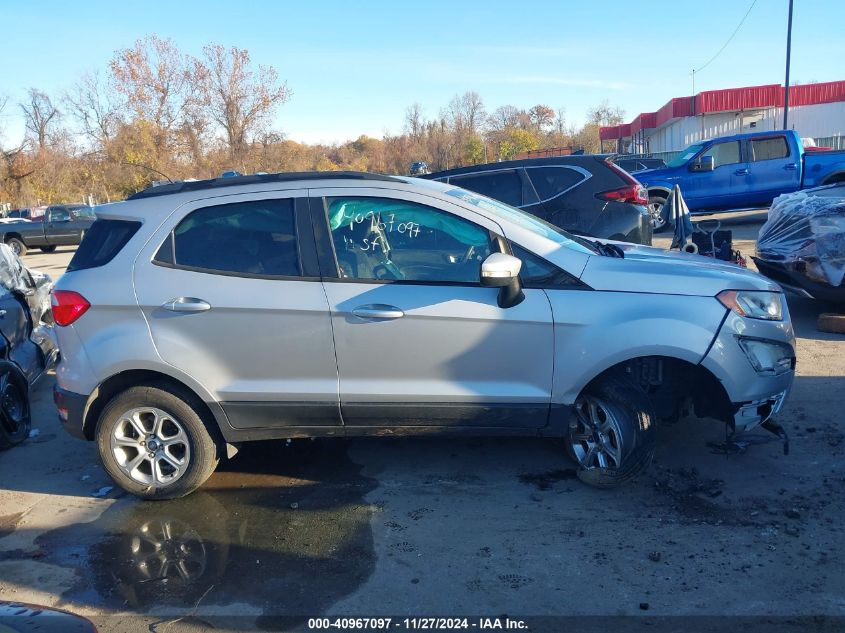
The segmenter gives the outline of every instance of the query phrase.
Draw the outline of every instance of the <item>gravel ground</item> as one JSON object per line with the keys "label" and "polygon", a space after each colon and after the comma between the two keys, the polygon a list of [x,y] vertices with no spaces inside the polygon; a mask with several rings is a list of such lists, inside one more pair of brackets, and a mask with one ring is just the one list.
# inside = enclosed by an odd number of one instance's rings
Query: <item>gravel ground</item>
{"label": "gravel ground", "polygon": [[[839,399],[845,391],[845,336],[817,332],[814,321],[824,306],[789,298],[798,336],[798,373],[793,392],[779,418],[791,436],[791,453],[785,457],[778,443],[751,444],[743,453],[726,455],[712,445],[724,440],[724,426],[709,420],[687,420],[663,429],[654,466],[634,483],[620,490],[598,491],[580,485],[557,442],[529,439],[378,439],[270,442],[249,446],[211,478],[201,492],[174,502],[142,503],[112,488],[91,444],[72,439],[59,428],[50,398],[51,380],[45,380],[33,395],[35,438],[0,456],[0,598],[66,608],[94,618],[101,631],[306,628],[306,619],[285,620],[284,616],[508,614],[512,616],[715,616],[845,616],[845,501],[844,432]],[[744,254],[750,254],[761,217],[759,213],[725,218]],[[59,275],[73,251],[27,255],[26,264]],[[822,617],[810,628],[804,623],[788,630],[839,630]],[[546,630],[576,630],[572,621],[548,624]],[[685,630],[704,630],[707,620],[698,619]],[[584,631],[595,620],[578,620]],[[793,621],[756,619],[751,623]]]}

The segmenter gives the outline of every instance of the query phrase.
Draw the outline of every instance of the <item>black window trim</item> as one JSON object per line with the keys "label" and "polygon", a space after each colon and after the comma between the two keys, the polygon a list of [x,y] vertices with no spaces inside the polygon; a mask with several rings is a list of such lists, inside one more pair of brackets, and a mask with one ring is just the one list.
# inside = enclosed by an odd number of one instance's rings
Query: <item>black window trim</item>
{"label": "black window trim", "polygon": [[[311,217],[318,246],[318,252],[320,256],[321,280],[325,282],[338,283],[354,283],[375,285],[396,284],[415,286],[444,286],[467,287],[482,287],[480,279],[476,282],[445,281],[403,280],[384,279],[386,280],[341,277],[332,235],[328,223],[328,198],[337,196],[317,195],[311,198],[317,203],[311,207]],[[502,252],[503,238],[494,231],[443,209],[411,200],[411,202],[443,212],[475,225],[488,233],[491,247],[500,249],[492,252]],[[388,200],[402,199],[388,196],[372,196],[364,194],[362,195],[349,195],[349,197],[376,197]]]}
{"label": "black window trim", "polygon": [[[219,276],[268,280],[317,282],[321,280],[317,259],[316,246],[314,242],[314,233],[311,227],[311,219],[308,212],[308,199],[307,192],[301,191],[301,195],[264,198],[253,198],[236,202],[225,202],[216,205],[212,204],[196,207],[180,217],[175,225],[158,244],[149,263],[160,267]],[[265,200],[291,200],[293,204],[295,238],[297,246],[297,253],[300,275],[272,275],[213,269],[176,264],[174,231],[185,219],[195,212],[210,208],[243,202],[260,202]],[[155,259],[159,251],[169,238],[171,243],[171,257],[173,262],[166,262]],[[309,234],[312,239],[308,239]]]}
{"label": "black window trim", "polygon": [[[577,172],[584,176],[581,180],[564,190],[548,198],[542,199],[537,195],[538,201],[527,204],[522,204],[516,207],[521,209],[539,204],[543,204],[556,199],[588,181],[593,175],[590,171],[580,166],[575,165],[555,164],[546,164],[544,165],[528,165],[524,166],[464,172],[435,179],[435,180],[449,184],[454,184],[460,187],[460,184],[452,182],[451,178],[459,178],[465,176],[471,176],[487,174],[492,174],[500,172],[511,171],[546,168],[562,168],[572,170]],[[534,187],[533,182],[527,173],[531,186]]]}
{"label": "black window trim", "polygon": [[520,282],[523,288],[528,289],[553,290],[593,290],[593,288],[547,259],[528,248],[510,241],[502,237],[501,238],[502,251],[515,257],[512,246],[514,244],[531,255],[545,262],[556,270],[544,277],[527,283],[520,272]]}

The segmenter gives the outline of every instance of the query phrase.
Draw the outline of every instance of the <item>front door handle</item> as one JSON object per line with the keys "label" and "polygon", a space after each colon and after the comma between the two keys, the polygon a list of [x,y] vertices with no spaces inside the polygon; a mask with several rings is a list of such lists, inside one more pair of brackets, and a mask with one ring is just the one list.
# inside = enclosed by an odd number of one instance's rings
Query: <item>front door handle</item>
{"label": "front door handle", "polygon": [[211,306],[209,303],[201,299],[190,297],[180,297],[178,298],[169,300],[162,304],[162,308],[175,312],[201,312],[209,310]]}
{"label": "front door handle", "polygon": [[744,176],[749,174],[748,169],[739,169],[734,172],[736,176]]}
{"label": "front door handle", "polygon": [[797,168],[797,164],[795,163],[789,163],[785,165],[783,169],[786,170],[796,170]]}
{"label": "front door handle", "polygon": [[389,320],[400,318],[404,316],[404,312],[400,309],[394,306],[382,304],[372,304],[357,307],[352,310],[352,314],[357,317],[362,319]]}

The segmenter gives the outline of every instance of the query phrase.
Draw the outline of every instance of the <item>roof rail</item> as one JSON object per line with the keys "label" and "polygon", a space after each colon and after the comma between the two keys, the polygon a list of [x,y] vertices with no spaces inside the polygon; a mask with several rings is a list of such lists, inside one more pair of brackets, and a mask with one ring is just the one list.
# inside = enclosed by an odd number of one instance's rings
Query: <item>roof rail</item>
{"label": "roof rail", "polygon": [[127,200],[134,200],[152,197],[181,193],[244,185],[287,182],[303,180],[328,179],[370,180],[376,181],[403,182],[396,177],[372,173],[348,171],[336,172],[293,172],[224,177],[206,180],[188,181],[180,181],[147,188],[128,197]]}

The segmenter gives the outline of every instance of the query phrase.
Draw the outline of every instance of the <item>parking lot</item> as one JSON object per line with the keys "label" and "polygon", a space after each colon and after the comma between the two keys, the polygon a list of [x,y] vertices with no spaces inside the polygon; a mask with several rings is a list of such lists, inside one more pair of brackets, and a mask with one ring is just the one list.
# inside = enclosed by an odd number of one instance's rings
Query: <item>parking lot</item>
{"label": "parking lot", "polygon": [[[34,395],[33,435],[24,445],[0,454],[0,593],[5,599],[62,607],[92,618],[101,630],[189,630],[279,627],[285,616],[434,614],[583,615],[743,615],[748,616],[845,615],[845,539],[845,437],[839,400],[845,391],[845,336],[818,332],[815,321],[823,306],[789,297],[798,337],[798,371],[792,394],[778,419],[790,436],[789,456],[761,430],[741,451],[724,451],[725,429],[720,422],[690,419],[662,429],[654,466],[629,486],[603,492],[580,484],[559,442],[542,439],[371,439],[270,442],[247,445],[195,494],[177,501],[142,502],[114,487],[100,466],[94,444],[74,440],[60,428],[51,399],[52,378],[43,379]],[[744,254],[749,255],[764,213],[732,215],[725,219]],[[71,248],[26,256],[25,264],[58,277],[72,254]]]}

